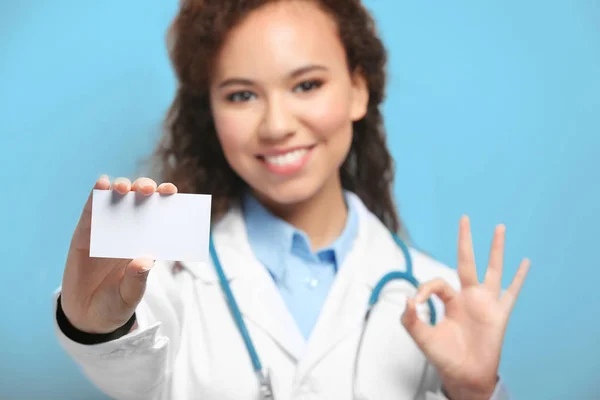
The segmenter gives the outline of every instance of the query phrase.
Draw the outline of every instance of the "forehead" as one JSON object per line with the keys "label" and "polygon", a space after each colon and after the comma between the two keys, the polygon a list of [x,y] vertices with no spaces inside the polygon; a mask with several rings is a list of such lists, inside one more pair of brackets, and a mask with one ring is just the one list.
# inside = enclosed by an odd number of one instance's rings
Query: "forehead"
{"label": "forehead", "polygon": [[297,68],[303,64],[312,63],[331,64],[340,63],[345,64],[345,51],[339,38],[336,23],[328,14],[311,1],[278,1],[267,4],[252,12],[234,28],[229,33],[215,61],[216,76],[232,74],[257,75],[275,74]]}

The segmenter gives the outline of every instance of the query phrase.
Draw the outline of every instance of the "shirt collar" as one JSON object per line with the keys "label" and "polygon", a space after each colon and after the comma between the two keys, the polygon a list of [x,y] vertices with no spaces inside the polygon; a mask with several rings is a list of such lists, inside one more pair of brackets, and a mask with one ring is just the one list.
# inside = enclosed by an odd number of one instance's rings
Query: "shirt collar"
{"label": "shirt collar", "polygon": [[337,269],[342,263],[352,247],[353,242],[356,237],[358,228],[358,216],[355,207],[348,197],[348,193],[344,193],[348,211],[346,224],[342,233],[333,243],[313,253],[310,249],[310,241],[306,234],[285,221],[275,216],[269,211],[251,194],[246,194],[243,201],[243,213],[249,241],[253,251],[259,260],[265,264],[274,274],[279,275],[284,265],[284,258],[293,252],[303,258],[316,257],[314,258],[326,257],[326,253],[333,253],[334,265]]}

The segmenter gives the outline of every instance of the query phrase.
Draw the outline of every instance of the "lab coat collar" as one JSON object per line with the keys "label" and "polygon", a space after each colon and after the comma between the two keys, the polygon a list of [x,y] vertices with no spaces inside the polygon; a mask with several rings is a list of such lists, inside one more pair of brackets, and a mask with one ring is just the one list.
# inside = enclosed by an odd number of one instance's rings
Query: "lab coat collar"
{"label": "lab coat collar", "polygon": [[[247,236],[243,216],[239,208],[233,208],[213,228],[214,243],[226,276],[245,319],[257,325],[299,363],[298,370],[301,375],[307,373],[339,343],[353,333],[357,333],[361,327],[371,292],[379,280],[385,273],[395,270],[406,270],[401,250],[397,246],[386,227],[370,212],[357,195],[348,192],[348,201],[352,201],[358,216],[358,231],[354,244],[339,271],[307,344],[267,270],[256,258],[252,252]],[[191,274],[209,284],[218,284],[218,277],[212,265],[198,263],[186,265]]]}

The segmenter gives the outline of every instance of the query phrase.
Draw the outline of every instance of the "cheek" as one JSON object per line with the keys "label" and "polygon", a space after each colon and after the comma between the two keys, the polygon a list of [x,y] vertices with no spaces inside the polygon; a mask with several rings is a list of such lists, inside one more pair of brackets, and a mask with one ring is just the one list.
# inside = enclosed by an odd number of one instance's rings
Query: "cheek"
{"label": "cheek", "polygon": [[309,125],[311,130],[317,135],[319,139],[326,143],[331,150],[335,150],[336,153],[346,153],[351,143],[352,135],[352,121],[350,115],[350,107],[349,96],[342,91],[330,91],[320,96],[319,100],[311,105],[311,109],[306,115],[305,121]]}
{"label": "cheek", "polygon": [[239,155],[244,152],[244,148],[248,147],[248,142],[252,140],[252,135],[248,128],[248,118],[239,114],[235,115],[225,112],[220,112],[218,109],[213,111],[213,116],[215,127],[221,146],[228,161],[233,166],[237,165],[240,161]]}
{"label": "cheek", "polygon": [[311,104],[310,111],[307,118],[308,121],[325,140],[329,136],[333,135],[350,122],[349,109],[349,104],[348,100],[343,98],[339,93],[332,92],[326,93],[320,97],[317,102]]}

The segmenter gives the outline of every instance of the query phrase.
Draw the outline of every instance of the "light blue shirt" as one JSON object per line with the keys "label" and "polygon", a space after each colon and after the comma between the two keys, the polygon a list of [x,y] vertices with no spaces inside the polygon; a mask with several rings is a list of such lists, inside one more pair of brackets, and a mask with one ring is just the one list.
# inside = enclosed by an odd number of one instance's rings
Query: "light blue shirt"
{"label": "light blue shirt", "polygon": [[253,197],[248,194],[243,201],[244,218],[250,244],[255,256],[269,271],[280,291],[282,297],[304,337],[308,340],[338,270],[351,248],[358,231],[358,216],[350,201],[346,201],[349,209],[345,228],[340,236],[328,246],[313,253],[309,237],[302,231],[272,214]]}

